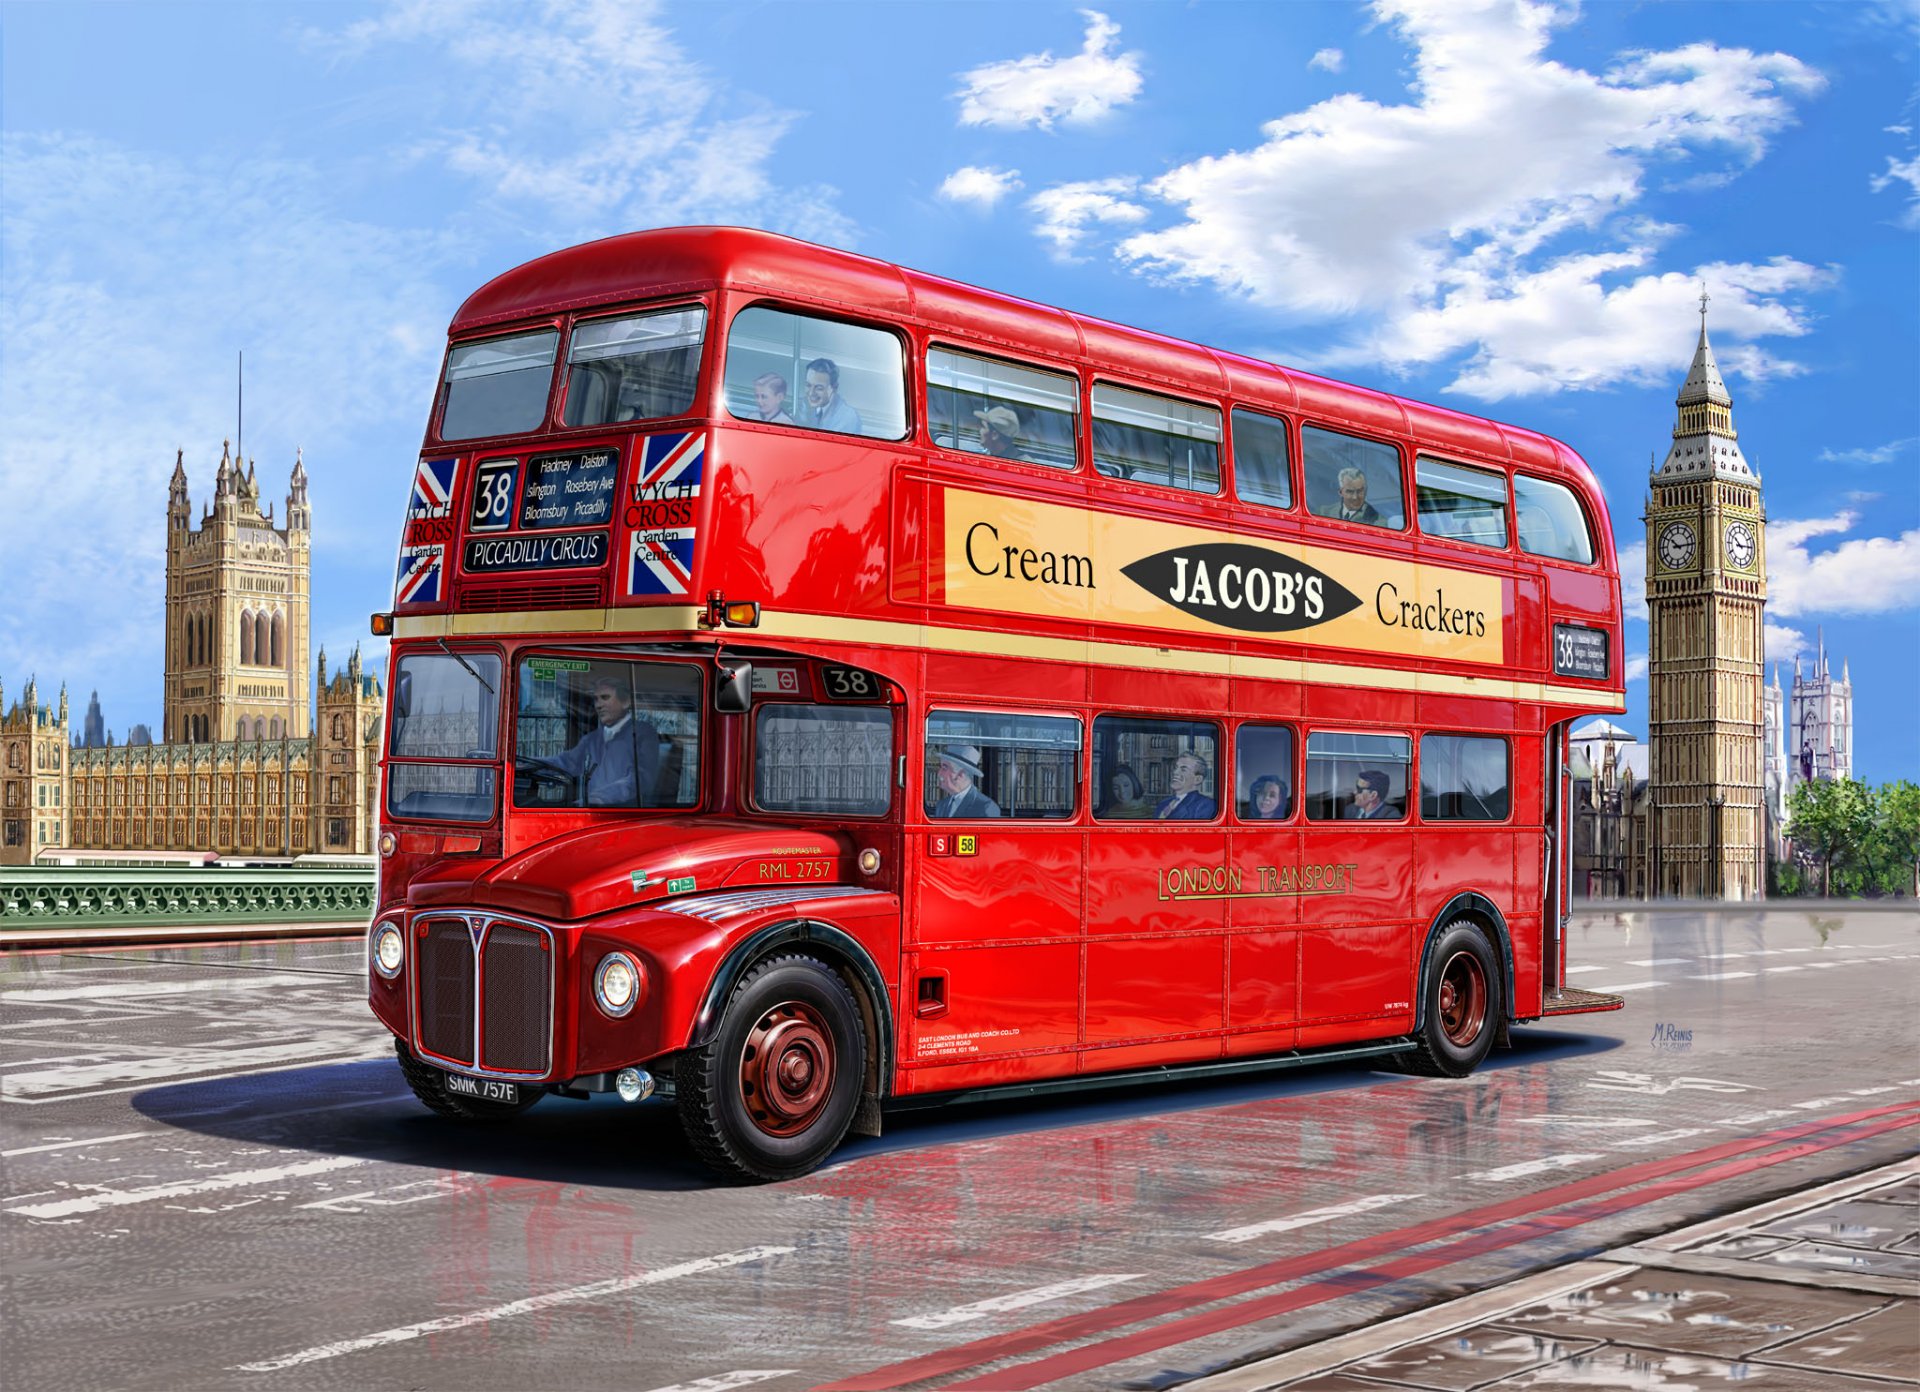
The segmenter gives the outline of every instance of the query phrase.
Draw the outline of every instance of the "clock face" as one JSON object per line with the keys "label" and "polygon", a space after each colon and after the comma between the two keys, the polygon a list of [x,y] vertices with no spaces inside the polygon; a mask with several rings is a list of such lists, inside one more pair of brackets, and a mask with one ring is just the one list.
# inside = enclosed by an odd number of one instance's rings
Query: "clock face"
{"label": "clock face", "polygon": [[1746,522],[1736,521],[1727,528],[1725,535],[1725,554],[1730,565],[1737,569],[1747,569],[1753,564],[1756,549],[1754,532]]}
{"label": "clock face", "polygon": [[1659,536],[1658,549],[1659,559],[1666,569],[1679,569],[1689,564],[1694,557],[1696,541],[1692,528],[1684,522],[1672,522],[1663,528]]}

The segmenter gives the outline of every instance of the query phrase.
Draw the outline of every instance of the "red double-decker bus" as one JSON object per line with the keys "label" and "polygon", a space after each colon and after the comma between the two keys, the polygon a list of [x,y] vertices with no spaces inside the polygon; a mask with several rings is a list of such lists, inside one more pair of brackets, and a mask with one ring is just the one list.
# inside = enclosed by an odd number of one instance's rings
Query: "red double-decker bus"
{"label": "red double-decker bus", "polygon": [[374,619],[392,638],[378,909],[369,935],[370,999],[422,1101],[456,1117],[506,1117],[546,1096],[673,1094],[696,1153],[737,1179],[795,1176],[896,1105],[1369,1055],[1432,1074],[1466,1074],[1513,1023],[1621,1004],[1565,987],[1565,730],[1576,715],[1623,709],[1621,609],[1610,527],[1593,475],[1565,444],[1528,432],[764,233],[706,227],[623,235],[537,259],[482,286],[457,313],[408,508],[392,611]]}

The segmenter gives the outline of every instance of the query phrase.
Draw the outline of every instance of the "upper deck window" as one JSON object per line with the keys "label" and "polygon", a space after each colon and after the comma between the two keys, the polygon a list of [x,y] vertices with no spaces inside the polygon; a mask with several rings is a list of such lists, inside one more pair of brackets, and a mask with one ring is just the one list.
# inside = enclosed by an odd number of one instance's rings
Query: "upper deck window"
{"label": "upper deck window", "polygon": [[704,308],[692,307],[657,313],[581,322],[574,327],[568,353],[569,366],[563,423],[569,426],[598,425],[628,421],[661,419],[685,414],[692,405],[697,382],[706,314]]}
{"label": "upper deck window", "polygon": [[1516,473],[1513,481],[1518,537],[1521,548],[1528,553],[1591,565],[1595,555],[1593,540],[1582,509],[1572,490],[1562,485]]}
{"label": "upper deck window", "polygon": [[454,346],[448,354],[443,391],[444,401],[440,434],[444,440],[465,440],[536,430],[544,420],[559,336],[556,329],[543,330]]}
{"label": "upper deck window", "polygon": [[1242,500],[1283,508],[1292,506],[1289,450],[1285,420],[1237,408],[1231,415],[1235,494]]}
{"label": "upper deck window", "polygon": [[1202,493],[1218,493],[1220,484],[1221,415],[1217,408],[1098,383],[1092,389],[1093,443],[1095,468],[1104,475]]}
{"label": "upper deck window", "polygon": [[1302,426],[1306,500],[1310,511],[1319,516],[1399,530],[1405,527],[1400,455],[1395,446],[1313,426]]}
{"label": "upper deck window", "polygon": [[1416,486],[1419,527],[1424,534],[1491,547],[1506,547],[1507,541],[1505,478],[1501,473],[1449,464],[1423,455],[1416,459]]}
{"label": "upper deck window", "polygon": [[941,348],[929,348],[927,356],[928,426],[934,445],[1068,469],[1075,467],[1079,399],[1077,379],[1071,375],[1044,371]]}
{"label": "upper deck window", "polygon": [[883,439],[901,439],[906,433],[905,375],[901,345],[896,335],[880,330],[763,307],[752,307],[736,315],[729,330],[725,384],[726,407],[735,418]]}

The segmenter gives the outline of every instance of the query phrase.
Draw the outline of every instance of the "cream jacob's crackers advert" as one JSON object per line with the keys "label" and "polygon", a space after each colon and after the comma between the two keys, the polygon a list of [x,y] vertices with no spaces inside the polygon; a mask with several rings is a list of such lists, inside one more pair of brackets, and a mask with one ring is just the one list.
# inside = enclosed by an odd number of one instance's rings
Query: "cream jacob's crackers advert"
{"label": "cream jacob's crackers advert", "polygon": [[1086,509],[949,488],[941,490],[944,518],[931,598],[948,606],[1211,635],[1262,637],[1293,643],[1494,665],[1503,661],[1503,587],[1499,577],[1358,553],[1251,537]]}

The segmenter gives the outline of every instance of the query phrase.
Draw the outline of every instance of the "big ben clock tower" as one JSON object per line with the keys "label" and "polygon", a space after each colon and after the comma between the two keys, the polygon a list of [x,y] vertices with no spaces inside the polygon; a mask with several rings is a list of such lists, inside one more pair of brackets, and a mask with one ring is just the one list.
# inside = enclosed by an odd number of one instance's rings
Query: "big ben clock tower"
{"label": "big ben clock tower", "polygon": [[1652,475],[1645,519],[1650,647],[1650,730],[1653,815],[1651,886],[1655,895],[1732,900],[1762,897],[1765,885],[1763,620],[1766,591],[1764,542],[1765,522],[1759,479],[1742,455],[1732,421],[1731,400],[1708,341],[1703,290],[1700,337],[1688,375],[1677,397],[1678,415],[1670,451]]}

